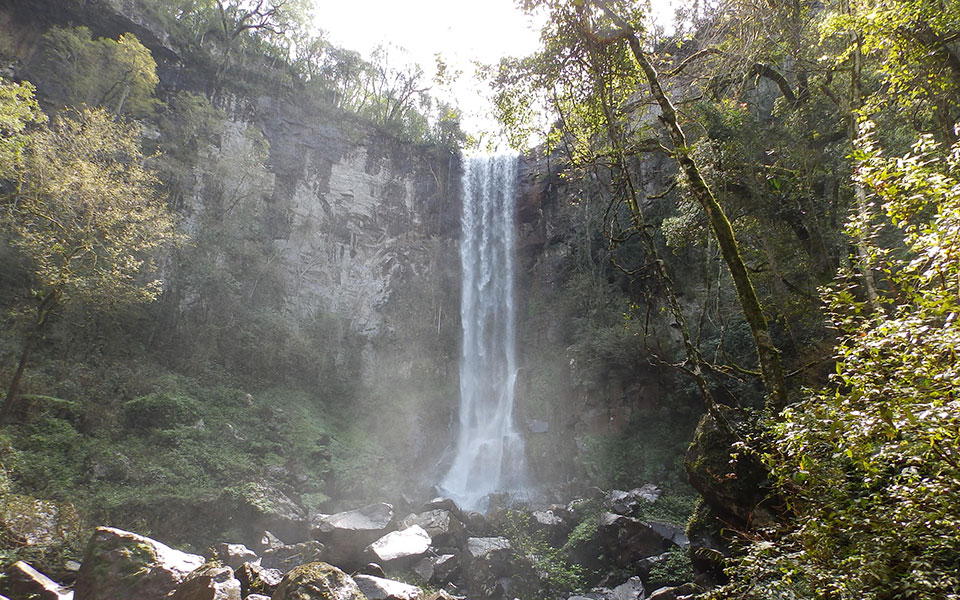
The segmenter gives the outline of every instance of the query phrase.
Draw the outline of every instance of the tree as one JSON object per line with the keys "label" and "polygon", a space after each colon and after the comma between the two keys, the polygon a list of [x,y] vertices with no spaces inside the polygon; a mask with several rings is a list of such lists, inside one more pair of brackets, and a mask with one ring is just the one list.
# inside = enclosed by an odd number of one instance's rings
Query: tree
{"label": "tree", "polygon": [[[99,308],[155,300],[162,283],[152,271],[151,254],[175,238],[174,218],[155,192],[156,180],[143,166],[138,126],[117,120],[101,109],[84,109],[58,118],[52,128],[39,129],[28,136],[19,162],[5,165],[2,172],[15,174],[17,184],[1,199],[0,226],[9,235],[11,245],[29,261],[32,278],[34,314],[26,325],[20,359],[0,414],[1,425],[16,407],[18,388],[27,362],[44,329],[62,306],[69,302],[84,302]],[[3,112],[21,105],[22,101],[4,101]]]}

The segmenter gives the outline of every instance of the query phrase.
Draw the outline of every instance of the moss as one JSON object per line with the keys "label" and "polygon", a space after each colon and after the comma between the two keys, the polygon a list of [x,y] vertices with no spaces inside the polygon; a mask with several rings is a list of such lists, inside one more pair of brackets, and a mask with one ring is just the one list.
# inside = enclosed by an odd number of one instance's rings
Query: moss
{"label": "moss", "polygon": [[314,562],[299,566],[286,573],[272,596],[272,600],[365,600],[365,597],[350,577],[341,570],[329,564],[322,562]]}

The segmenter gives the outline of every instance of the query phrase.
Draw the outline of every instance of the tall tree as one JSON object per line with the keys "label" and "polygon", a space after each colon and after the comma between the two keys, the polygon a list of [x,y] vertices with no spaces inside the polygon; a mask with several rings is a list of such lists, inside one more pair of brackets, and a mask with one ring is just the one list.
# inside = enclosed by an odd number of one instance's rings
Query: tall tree
{"label": "tall tree", "polygon": [[[28,360],[41,335],[61,307],[70,302],[83,302],[101,308],[127,303],[155,300],[162,284],[152,269],[151,254],[175,238],[173,217],[155,191],[156,179],[143,166],[138,126],[116,120],[102,109],[86,109],[58,118],[53,127],[31,133],[18,162],[3,165],[2,173],[16,177],[16,184],[3,197],[0,206],[0,226],[10,237],[10,243],[28,260],[32,277],[33,317],[26,323],[21,354],[0,413],[0,424],[7,420],[18,404],[17,392]],[[16,108],[21,101],[16,99],[2,109]]]}

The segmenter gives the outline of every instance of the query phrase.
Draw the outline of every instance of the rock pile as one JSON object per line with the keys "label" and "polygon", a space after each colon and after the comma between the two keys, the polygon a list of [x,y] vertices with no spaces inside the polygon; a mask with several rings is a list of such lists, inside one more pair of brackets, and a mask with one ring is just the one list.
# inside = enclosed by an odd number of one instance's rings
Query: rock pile
{"label": "rock pile", "polygon": [[[463,512],[449,499],[435,498],[404,518],[397,519],[392,505],[379,503],[331,515],[315,515],[310,521],[310,540],[288,544],[272,532],[264,530],[254,551],[240,543],[220,543],[205,557],[176,550],[150,538],[110,527],[98,527],[89,541],[73,590],[61,586],[23,562],[9,567],[6,580],[14,598],[36,597],[45,600],[289,600],[453,600],[466,597],[476,600],[505,600],[532,595],[568,600],[646,600],[648,577],[675,552],[686,547],[688,541],[679,527],[643,519],[644,506],[656,502],[660,492],[652,485],[634,490],[611,492],[597,502],[576,501],[537,510],[495,511],[488,516]],[[588,570],[590,590],[571,596],[553,588],[538,552],[544,551],[520,536],[514,544],[505,535],[518,520],[525,524],[527,534],[564,552],[568,562]],[[649,598],[659,600],[692,598],[697,588],[688,586],[657,589]],[[429,595],[411,582],[437,591]]]}

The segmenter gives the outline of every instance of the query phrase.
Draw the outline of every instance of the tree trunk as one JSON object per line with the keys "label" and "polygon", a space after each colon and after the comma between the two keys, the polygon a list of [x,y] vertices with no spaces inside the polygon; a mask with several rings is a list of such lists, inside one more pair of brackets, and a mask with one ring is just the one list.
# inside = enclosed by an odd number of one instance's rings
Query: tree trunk
{"label": "tree trunk", "polygon": [[60,290],[51,290],[43,298],[37,308],[37,319],[31,328],[26,333],[18,367],[9,385],[2,409],[0,409],[0,426],[4,426],[18,404],[17,392],[27,363],[38,339],[57,306],[60,296]]}
{"label": "tree trunk", "polygon": [[773,341],[761,306],[744,263],[731,225],[722,208],[706,183],[690,153],[685,134],[678,120],[676,110],[662,88],[658,74],[643,52],[640,41],[632,27],[618,15],[608,8],[602,0],[596,0],[598,4],[620,29],[621,38],[626,40],[648,83],[650,90],[661,110],[660,120],[665,125],[673,143],[676,158],[689,184],[691,192],[706,213],[725,262],[731,274],[740,303],[756,345],[764,387],[767,393],[766,408],[770,414],[776,414],[787,405],[788,400],[780,353]]}

